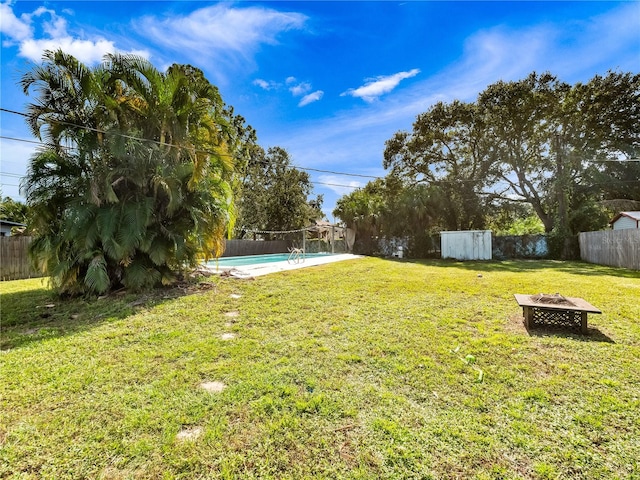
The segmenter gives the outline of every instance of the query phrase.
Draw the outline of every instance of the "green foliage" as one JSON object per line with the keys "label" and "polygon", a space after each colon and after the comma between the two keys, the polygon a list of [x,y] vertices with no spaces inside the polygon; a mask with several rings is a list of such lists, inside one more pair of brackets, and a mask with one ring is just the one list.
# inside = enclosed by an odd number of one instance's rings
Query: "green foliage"
{"label": "green foliage", "polygon": [[24,223],[27,221],[28,211],[28,207],[24,204],[9,197],[5,197],[0,200],[0,218],[10,221],[20,223]]}
{"label": "green foliage", "polygon": [[[438,248],[432,234],[437,231],[445,230],[451,227],[447,219],[447,212],[454,208],[440,185],[432,186],[421,184],[404,185],[392,174],[385,179],[369,182],[365,187],[340,198],[333,214],[357,232],[354,248],[354,253],[377,254],[379,237],[409,239],[409,248],[408,255],[414,258],[425,258],[433,255]],[[460,218],[456,213],[451,218]]]}
{"label": "green foliage", "polygon": [[384,219],[387,211],[386,204],[387,197],[385,193],[386,187],[383,181],[377,180],[367,184],[363,189],[359,189],[339,199],[332,214],[341,219],[350,228],[356,230],[356,238],[353,249],[354,253],[361,254],[375,254],[377,249],[376,236],[383,235]]}
{"label": "green foliage", "polygon": [[509,228],[500,233],[507,235],[531,235],[544,233],[544,226],[538,217],[532,215],[525,218],[517,219],[513,221]]}
{"label": "green foliage", "polygon": [[309,200],[312,187],[308,174],[293,167],[287,151],[279,147],[272,147],[265,153],[262,148],[255,146],[244,169],[240,186],[238,188],[238,236],[246,235],[246,230],[273,231],[283,231],[304,228],[323,215],[321,211],[322,196]]}
{"label": "green foliage", "polygon": [[30,221],[30,208],[25,204],[9,197],[0,198],[0,218],[11,222],[20,223],[27,225],[27,230],[22,233],[28,233],[28,228]]}
{"label": "green foliage", "polygon": [[412,134],[400,132],[386,142],[383,167],[391,170],[390,175],[398,178],[413,189],[416,183],[424,183],[430,187],[430,203],[436,204],[432,215],[445,230],[477,229],[484,228],[484,215],[485,201],[480,194],[487,181],[488,167],[482,148],[484,140],[485,126],[477,105],[455,101],[449,104],[438,102],[426,112],[417,117]]}
{"label": "green foliage", "polygon": [[606,208],[605,203],[596,201],[593,197],[586,195],[575,195],[575,203],[572,203],[568,219],[571,232],[582,232],[603,230],[608,227],[608,223],[612,218],[615,213]]}
{"label": "green foliage", "polygon": [[48,145],[32,157],[24,186],[28,204],[33,212],[33,229],[37,234],[30,250],[34,261],[61,294],[101,294],[120,286],[140,290],[170,281],[201,258],[220,254],[225,227],[234,221],[231,186],[235,157],[240,151],[238,138],[243,132],[232,127],[241,123],[224,105],[216,87],[210,84],[199,70],[191,66],[173,65],[162,73],[146,60],[132,55],[106,55],[102,65],[90,69],[68,54],[58,51],[45,53],[43,63],[23,76],[21,83],[26,94],[35,91],[38,100],[29,105],[27,121],[35,135]]}
{"label": "green foliage", "polygon": [[84,278],[84,282],[88,289],[93,292],[103,292],[109,289],[110,282],[107,270],[107,264],[104,257],[101,253],[96,252],[96,256],[91,260],[87,269],[87,272]]}
{"label": "green foliage", "polygon": [[[382,190],[374,202],[371,191],[351,194],[338,203],[337,215],[349,224],[356,218],[365,219],[380,232],[393,231],[395,236],[420,235],[425,225],[410,215],[411,211],[429,216],[428,228],[451,230],[480,229],[488,226],[499,231],[539,232],[538,226],[526,219],[532,211],[548,233],[552,232],[559,248],[555,253],[561,258],[571,257],[571,240],[580,230],[604,228],[605,218],[618,210],[636,208],[640,201],[639,181],[640,163],[626,161],[640,156],[640,74],[609,72],[604,76],[596,76],[587,83],[565,84],[549,73],[539,74],[534,72],[520,81],[500,81],[488,86],[473,103],[439,102],[417,117],[411,132],[400,131],[386,142],[383,167],[390,170],[387,180],[400,188]],[[420,225],[418,233],[410,231],[416,223]],[[418,190],[415,185],[423,185],[426,189]]]}

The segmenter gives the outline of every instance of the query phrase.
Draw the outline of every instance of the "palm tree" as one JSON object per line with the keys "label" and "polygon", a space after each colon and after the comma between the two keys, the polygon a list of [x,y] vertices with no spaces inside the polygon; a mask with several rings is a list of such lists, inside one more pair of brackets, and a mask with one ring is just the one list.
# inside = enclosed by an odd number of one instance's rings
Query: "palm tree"
{"label": "palm tree", "polygon": [[91,69],[61,51],[45,53],[44,62],[22,78],[24,93],[35,90],[39,97],[28,108],[28,124],[45,145],[33,158],[24,185],[28,203],[34,210],[36,237],[32,245],[32,257],[62,294],[103,293],[117,286],[139,289],[170,282],[186,268],[195,265],[202,256],[220,255],[226,226],[234,219],[230,182],[233,171],[233,157],[226,146],[234,139],[220,94],[198,69],[176,65],[161,73],[145,59],[129,55],[107,55],[103,64]]}

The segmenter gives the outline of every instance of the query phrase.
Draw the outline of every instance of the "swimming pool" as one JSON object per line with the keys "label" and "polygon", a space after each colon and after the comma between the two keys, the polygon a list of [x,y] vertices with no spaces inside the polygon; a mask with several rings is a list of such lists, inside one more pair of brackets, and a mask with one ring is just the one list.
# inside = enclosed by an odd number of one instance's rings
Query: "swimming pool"
{"label": "swimming pool", "polygon": [[[223,257],[218,260],[217,265],[219,268],[228,267],[234,267],[251,265],[275,263],[280,262],[286,262],[289,258],[290,253],[281,253],[277,254],[272,254],[254,255],[230,257]],[[305,259],[330,257],[333,254],[327,253],[307,253],[303,255]],[[209,267],[216,267],[216,260],[211,260],[205,263]]]}

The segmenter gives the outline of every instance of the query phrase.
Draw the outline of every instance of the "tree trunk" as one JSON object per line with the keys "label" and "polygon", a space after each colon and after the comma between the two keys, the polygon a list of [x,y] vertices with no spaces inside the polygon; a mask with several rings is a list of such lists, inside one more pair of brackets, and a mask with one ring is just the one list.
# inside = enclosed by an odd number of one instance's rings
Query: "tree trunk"
{"label": "tree trunk", "polygon": [[566,174],[563,163],[564,158],[562,154],[563,146],[558,135],[556,135],[556,169],[556,185],[558,208],[558,223],[559,233],[562,240],[561,259],[568,259],[570,256],[570,237],[569,222],[567,204],[567,195],[568,183],[566,180]]}

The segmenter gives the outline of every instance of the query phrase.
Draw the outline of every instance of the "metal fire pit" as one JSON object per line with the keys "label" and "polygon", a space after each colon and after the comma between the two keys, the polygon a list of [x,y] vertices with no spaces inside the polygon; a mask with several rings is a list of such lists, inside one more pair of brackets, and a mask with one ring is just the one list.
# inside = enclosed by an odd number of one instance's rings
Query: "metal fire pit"
{"label": "metal fire pit", "polygon": [[584,334],[588,333],[587,324],[587,314],[591,313],[602,314],[600,310],[581,298],[565,297],[558,294],[539,294],[535,295],[515,294],[515,298],[518,303],[523,309],[524,322],[527,329],[540,326],[563,327],[578,329]]}

